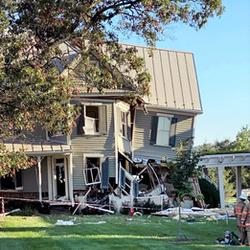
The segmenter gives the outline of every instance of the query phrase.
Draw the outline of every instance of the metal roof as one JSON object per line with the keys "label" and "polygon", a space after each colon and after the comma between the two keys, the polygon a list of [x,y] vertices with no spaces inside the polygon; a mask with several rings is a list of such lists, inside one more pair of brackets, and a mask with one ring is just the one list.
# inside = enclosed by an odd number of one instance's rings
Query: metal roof
{"label": "metal roof", "polygon": [[[147,69],[151,75],[150,95],[144,97],[145,102],[154,106],[160,106],[166,108],[185,110],[192,110],[198,112],[202,111],[200,96],[193,54],[189,52],[182,52],[163,49],[151,49],[140,46],[134,46],[137,50],[138,55],[143,58]],[[131,45],[123,45],[126,47],[134,47]]]}
{"label": "metal roof", "polygon": [[[138,55],[144,59],[146,69],[149,71],[152,79],[150,85],[150,95],[143,97],[144,101],[149,105],[168,109],[189,111],[201,114],[202,110],[198,82],[193,54],[189,52],[185,52],[162,49],[154,48],[150,49],[146,47],[134,45],[120,44],[125,48],[136,47]],[[84,93],[88,89],[82,85],[82,89],[81,94],[92,95],[97,93],[103,96],[110,94],[124,94],[125,89],[105,89],[102,94],[95,88],[91,89],[91,93]],[[67,53],[76,55],[77,51],[73,50],[67,43],[64,49],[62,45],[62,49]],[[79,57],[75,56],[75,60],[71,60],[71,69],[74,68],[79,62]],[[71,73],[67,70],[61,74],[70,74],[74,79],[76,81],[73,74],[74,70],[71,70]],[[78,79],[81,84],[83,83],[82,79]],[[131,72],[132,77],[135,72]]]}

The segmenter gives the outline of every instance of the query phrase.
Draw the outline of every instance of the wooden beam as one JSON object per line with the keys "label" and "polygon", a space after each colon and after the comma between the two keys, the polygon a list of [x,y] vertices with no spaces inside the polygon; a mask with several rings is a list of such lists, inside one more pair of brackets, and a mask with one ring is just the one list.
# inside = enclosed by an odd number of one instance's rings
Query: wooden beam
{"label": "wooden beam", "polygon": [[68,156],[68,171],[69,175],[68,176],[69,192],[69,197],[72,203],[72,206],[74,206],[74,202],[73,189],[73,157],[71,152]]}
{"label": "wooden beam", "polygon": [[218,180],[219,184],[218,187],[219,185],[220,200],[220,204],[221,208],[225,208],[225,197],[224,182],[224,167],[220,167],[216,169],[218,169]]}
{"label": "wooden beam", "polygon": [[236,167],[236,191],[237,199],[239,199],[240,194],[241,196],[242,186],[242,182],[241,169],[242,171],[241,166],[237,166],[239,167]]}

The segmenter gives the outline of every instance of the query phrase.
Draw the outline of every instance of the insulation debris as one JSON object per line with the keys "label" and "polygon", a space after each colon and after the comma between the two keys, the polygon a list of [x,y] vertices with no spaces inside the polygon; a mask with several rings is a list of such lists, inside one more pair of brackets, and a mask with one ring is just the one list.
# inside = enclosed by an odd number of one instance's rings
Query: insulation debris
{"label": "insulation debris", "polygon": [[62,226],[68,226],[77,225],[76,223],[75,225],[75,220],[67,220],[69,221],[63,220],[57,220],[57,223],[56,221],[55,225]]}
{"label": "insulation debris", "polygon": [[[181,217],[182,219],[197,218],[207,218],[211,220],[212,219],[213,220],[228,219],[228,214],[230,214],[228,211],[220,209],[203,209],[194,207],[190,209],[182,208],[180,208],[181,213]],[[175,219],[179,220],[179,207],[174,207],[176,208],[169,208],[165,210],[153,213],[151,214],[153,215],[162,216],[166,216]]]}

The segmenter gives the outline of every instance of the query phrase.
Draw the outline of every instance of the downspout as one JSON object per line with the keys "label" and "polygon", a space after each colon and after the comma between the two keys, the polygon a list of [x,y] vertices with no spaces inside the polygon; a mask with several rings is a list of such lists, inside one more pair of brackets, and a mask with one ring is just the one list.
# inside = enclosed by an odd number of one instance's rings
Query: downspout
{"label": "downspout", "polygon": [[115,102],[113,104],[114,123],[114,132],[115,148],[115,183],[118,184],[119,176],[118,159],[118,143],[117,138],[118,140],[117,135],[118,135],[117,126],[117,115],[116,111],[117,113],[116,104],[116,99]]}

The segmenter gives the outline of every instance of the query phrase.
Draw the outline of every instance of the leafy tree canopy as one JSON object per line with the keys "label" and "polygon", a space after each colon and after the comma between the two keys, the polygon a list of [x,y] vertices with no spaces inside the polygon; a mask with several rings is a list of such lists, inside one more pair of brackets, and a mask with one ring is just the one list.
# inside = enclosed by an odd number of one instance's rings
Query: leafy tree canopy
{"label": "leafy tree canopy", "polygon": [[[221,0],[102,0],[0,0],[0,89],[1,93],[0,102],[0,139],[20,135],[26,130],[32,130],[37,123],[53,132],[60,130],[66,132],[70,132],[76,116],[76,110],[69,102],[70,98],[79,90],[74,82],[66,72],[72,65],[62,52],[59,46],[65,42],[76,48],[80,58],[77,63],[81,66],[81,73],[82,83],[89,88],[96,88],[100,91],[107,89],[125,88],[138,95],[144,95],[149,93],[150,74],[145,71],[142,59],[136,56],[136,51],[132,48],[126,49],[119,44],[119,36],[134,34],[144,39],[149,46],[154,46],[159,37],[166,29],[166,25],[175,22],[183,22],[197,29],[202,27],[210,17],[221,14],[223,9]],[[59,71],[56,62],[60,62],[63,67],[63,73]],[[0,149],[1,154],[6,155],[5,149]]]}
{"label": "leafy tree canopy", "polygon": [[189,140],[180,142],[176,149],[176,156],[174,161],[171,161],[167,163],[168,168],[169,166],[170,172],[171,182],[172,182],[176,190],[178,190],[179,196],[185,194],[191,194],[193,190],[191,183],[189,181],[190,178],[199,176],[198,175],[198,170],[196,167],[198,163],[199,159],[199,153],[192,149],[192,141],[191,139]]}
{"label": "leafy tree canopy", "polygon": [[[118,35],[133,33],[144,38],[148,45],[153,46],[161,33],[165,30],[167,24],[180,21],[196,28],[202,27],[211,16],[221,14],[223,8],[220,0],[115,0],[100,1],[90,0],[83,1],[77,0],[1,0],[0,5],[0,88],[1,92],[0,107],[0,135],[9,136],[17,133],[25,129],[32,129],[37,122],[51,130],[61,129],[69,132],[72,125],[74,113],[71,105],[66,104],[76,88],[66,74],[60,75],[51,62],[56,58],[65,61],[59,46],[64,42],[69,42],[78,48],[81,55],[82,75],[87,86],[96,87],[101,91],[106,88],[117,88],[126,86],[140,95],[148,94],[149,74],[145,72],[142,59],[135,56],[135,49],[123,49],[118,43]],[[127,75],[130,71],[135,71],[134,77]],[[90,63],[94,61],[99,63]]]}

